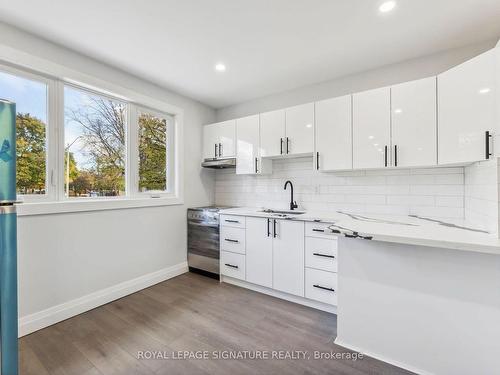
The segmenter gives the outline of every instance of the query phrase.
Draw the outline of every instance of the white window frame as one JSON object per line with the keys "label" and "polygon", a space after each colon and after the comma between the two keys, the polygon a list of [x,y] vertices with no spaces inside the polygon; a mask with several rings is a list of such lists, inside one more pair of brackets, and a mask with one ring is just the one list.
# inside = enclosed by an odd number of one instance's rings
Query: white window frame
{"label": "white window frame", "polygon": [[[130,89],[37,57],[27,53],[0,46],[0,69],[7,73],[48,84],[47,164],[47,194],[35,197],[31,196],[22,197],[24,203],[17,208],[20,216],[131,208],[173,205],[183,204],[184,188],[183,157],[184,157],[183,132],[184,111],[178,107]],[[64,184],[64,85],[71,85],[80,90],[86,91],[126,103],[128,107],[127,113],[126,170],[126,195],[118,197],[80,198],[65,199]],[[169,116],[171,123],[167,123],[168,139],[171,156],[168,172],[172,176],[169,180],[169,191],[140,193],[134,179],[138,177],[138,129],[137,122],[131,121],[140,107],[146,113],[157,114],[161,117]]]}
{"label": "white window frame", "polygon": [[[176,163],[175,146],[175,117],[169,114],[162,112],[143,106],[136,105],[134,108],[130,131],[131,135],[131,150],[135,151],[133,155],[131,154],[130,162],[135,164],[132,169],[133,176],[131,179],[131,191],[133,195],[144,197],[158,198],[165,197],[171,197],[175,194],[176,178],[175,167]],[[158,118],[166,120],[167,145],[166,172],[167,186],[166,190],[154,190],[142,192],[139,189],[139,157],[138,153],[139,147],[139,115],[143,113],[149,114]]]}

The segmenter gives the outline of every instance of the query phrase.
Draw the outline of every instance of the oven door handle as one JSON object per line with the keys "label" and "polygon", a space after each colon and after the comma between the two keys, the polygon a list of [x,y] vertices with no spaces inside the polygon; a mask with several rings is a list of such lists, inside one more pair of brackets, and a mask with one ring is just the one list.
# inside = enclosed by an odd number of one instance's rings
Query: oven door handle
{"label": "oven door handle", "polygon": [[188,225],[190,225],[200,227],[218,228],[219,228],[219,225],[217,224],[209,224],[197,222],[192,221],[188,221]]}

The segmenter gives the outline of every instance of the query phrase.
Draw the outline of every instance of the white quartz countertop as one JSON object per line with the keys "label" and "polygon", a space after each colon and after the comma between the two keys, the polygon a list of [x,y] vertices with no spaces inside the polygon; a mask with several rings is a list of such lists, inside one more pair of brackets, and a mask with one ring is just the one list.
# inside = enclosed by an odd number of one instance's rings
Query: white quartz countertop
{"label": "white quartz countertop", "polygon": [[360,214],[341,211],[329,212],[313,212],[309,211],[303,214],[281,217],[270,213],[262,212],[262,208],[241,207],[221,210],[221,214],[259,217],[316,222],[331,223],[332,234],[396,243],[443,248],[500,255],[500,240],[496,234],[492,234],[471,225],[464,221],[456,220],[439,219],[414,215],[406,216]]}

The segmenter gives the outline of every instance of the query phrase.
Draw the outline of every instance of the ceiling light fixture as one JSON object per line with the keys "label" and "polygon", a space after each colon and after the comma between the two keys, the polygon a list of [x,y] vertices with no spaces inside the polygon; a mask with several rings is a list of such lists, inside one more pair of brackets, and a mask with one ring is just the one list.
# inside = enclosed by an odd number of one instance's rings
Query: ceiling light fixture
{"label": "ceiling light fixture", "polygon": [[491,90],[490,88],[486,87],[487,88],[483,88],[479,90],[479,93],[482,94],[486,94],[490,92]]}
{"label": "ceiling light fixture", "polygon": [[396,6],[396,1],[386,1],[379,6],[379,11],[382,13],[386,13],[392,11]]}
{"label": "ceiling light fixture", "polygon": [[219,72],[224,72],[226,70],[226,66],[222,63],[217,63],[215,66],[215,70]]}

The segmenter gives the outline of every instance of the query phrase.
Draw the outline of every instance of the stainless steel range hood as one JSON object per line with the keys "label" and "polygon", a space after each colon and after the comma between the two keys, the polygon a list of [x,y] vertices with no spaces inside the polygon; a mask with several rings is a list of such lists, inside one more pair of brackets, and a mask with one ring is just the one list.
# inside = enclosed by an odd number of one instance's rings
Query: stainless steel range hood
{"label": "stainless steel range hood", "polygon": [[218,169],[231,168],[235,168],[236,166],[236,159],[234,158],[227,158],[225,159],[206,159],[201,163],[202,167],[207,168]]}

